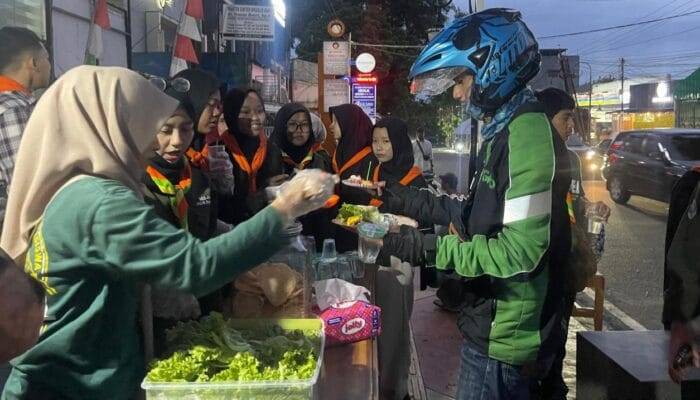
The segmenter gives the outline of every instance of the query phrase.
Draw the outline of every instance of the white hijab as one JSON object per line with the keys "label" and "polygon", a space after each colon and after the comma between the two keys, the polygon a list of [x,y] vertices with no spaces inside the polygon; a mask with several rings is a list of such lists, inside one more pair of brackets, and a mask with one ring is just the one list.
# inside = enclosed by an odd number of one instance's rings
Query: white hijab
{"label": "white hijab", "polygon": [[140,194],[140,180],[144,169],[141,161],[142,155],[152,144],[159,129],[177,108],[178,102],[161,91],[137,73],[124,68],[81,66],[68,71],[47,90],[37,104],[26,126],[16,161],[16,165],[10,190],[0,245],[14,259],[21,263],[28,248],[31,234],[41,219],[49,202],[62,187],[77,177],[87,175],[117,180]]}

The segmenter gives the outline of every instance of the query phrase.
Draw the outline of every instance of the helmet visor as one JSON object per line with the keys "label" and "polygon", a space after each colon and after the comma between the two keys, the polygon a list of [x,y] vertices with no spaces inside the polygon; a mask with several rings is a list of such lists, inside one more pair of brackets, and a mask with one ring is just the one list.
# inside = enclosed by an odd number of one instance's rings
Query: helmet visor
{"label": "helmet visor", "polygon": [[424,73],[415,77],[412,82],[410,89],[411,93],[420,99],[425,99],[439,95],[443,93],[455,84],[458,77],[468,71],[468,69],[464,67],[453,67],[449,68],[443,68]]}

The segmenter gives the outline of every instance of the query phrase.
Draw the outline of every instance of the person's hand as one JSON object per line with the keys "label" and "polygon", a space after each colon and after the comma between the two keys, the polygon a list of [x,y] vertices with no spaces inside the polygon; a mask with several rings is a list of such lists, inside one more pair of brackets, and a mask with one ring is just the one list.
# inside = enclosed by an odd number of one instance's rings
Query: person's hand
{"label": "person's hand", "polygon": [[402,225],[398,233],[388,233],[383,239],[383,244],[377,259],[378,264],[386,266],[390,266],[390,257],[393,256],[403,261],[415,266],[421,265],[425,262],[423,248],[423,236],[418,229],[407,225]]}
{"label": "person's hand", "polygon": [[289,177],[289,175],[285,174],[280,174],[282,175],[278,175],[271,177],[268,181],[268,186],[278,186],[285,182]]}
{"label": "person's hand", "polygon": [[338,177],[317,169],[300,171],[291,181],[285,183],[280,189],[279,193],[272,203],[272,207],[276,209],[284,216],[290,220],[297,218],[322,207],[333,194],[335,185],[338,181]]}
{"label": "person's hand", "polygon": [[604,203],[599,201],[597,202],[588,202],[586,206],[586,215],[594,215],[598,216],[603,219],[607,222],[611,214],[611,209]]}
{"label": "person's hand", "polygon": [[386,187],[386,183],[385,181],[375,182],[375,187],[373,188],[361,188],[373,197],[377,198],[381,197]]}
{"label": "person's hand", "polygon": [[668,371],[671,378],[675,383],[680,384],[684,377],[685,373],[685,368],[677,368],[673,365],[680,349],[686,345],[690,345],[693,359],[693,366],[700,369],[700,350],[695,341],[695,333],[690,330],[687,324],[679,322],[673,322],[671,327],[670,346],[668,358]]}

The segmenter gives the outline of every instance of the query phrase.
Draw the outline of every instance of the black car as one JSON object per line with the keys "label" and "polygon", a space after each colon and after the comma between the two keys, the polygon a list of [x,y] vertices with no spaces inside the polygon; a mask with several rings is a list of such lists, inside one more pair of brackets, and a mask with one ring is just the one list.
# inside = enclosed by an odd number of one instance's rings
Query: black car
{"label": "black car", "polygon": [[603,174],[607,181],[606,186],[613,201],[624,205],[632,195],[637,195],[668,203],[673,186],[680,177],[694,166],[700,163],[700,129],[659,129],[622,132],[613,141],[610,145],[605,162]]}

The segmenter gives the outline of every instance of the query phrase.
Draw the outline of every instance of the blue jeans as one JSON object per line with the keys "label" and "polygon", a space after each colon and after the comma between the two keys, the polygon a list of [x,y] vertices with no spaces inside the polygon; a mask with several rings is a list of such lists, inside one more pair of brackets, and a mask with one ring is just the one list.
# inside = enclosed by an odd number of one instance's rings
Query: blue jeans
{"label": "blue jeans", "polygon": [[529,400],[529,379],[522,375],[519,367],[504,363],[491,358],[477,351],[469,344],[465,342],[461,352],[461,369],[458,384],[456,400]]}

